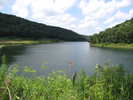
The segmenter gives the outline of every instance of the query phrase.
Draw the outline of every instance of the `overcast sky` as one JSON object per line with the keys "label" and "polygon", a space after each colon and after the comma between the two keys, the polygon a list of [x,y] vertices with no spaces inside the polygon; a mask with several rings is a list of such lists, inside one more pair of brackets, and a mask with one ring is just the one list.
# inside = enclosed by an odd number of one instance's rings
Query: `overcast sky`
{"label": "overcast sky", "polygon": [[133,16],[133,0],[0,0],[0,12],[8,14],[16,15],[17,16],[33,21],[46,24],[48,25],[57,26],[72,30],[80,34],[89,35],[93,35],[94,33],[98,33],[101,31],[103,31],[108,28],[111,27],[115,26],[115,25],[123,22],[132,18]]}

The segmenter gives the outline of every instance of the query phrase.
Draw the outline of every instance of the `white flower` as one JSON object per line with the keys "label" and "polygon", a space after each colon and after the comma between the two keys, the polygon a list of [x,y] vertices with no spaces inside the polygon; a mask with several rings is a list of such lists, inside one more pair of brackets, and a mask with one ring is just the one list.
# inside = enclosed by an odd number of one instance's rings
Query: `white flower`
{"label": "white flower", "polygon": [[99,64],[96,64],[95,68],[98,68]]}

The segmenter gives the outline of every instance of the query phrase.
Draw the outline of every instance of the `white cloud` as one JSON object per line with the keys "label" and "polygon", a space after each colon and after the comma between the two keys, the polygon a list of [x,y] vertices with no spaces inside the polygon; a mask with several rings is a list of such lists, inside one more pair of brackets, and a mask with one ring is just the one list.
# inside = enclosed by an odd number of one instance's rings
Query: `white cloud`
{"label": "white cloud", "polygon": [[95,31],[101,31],[102,29],[102,27],[97,27],[96,26]]}
{"label": "white cloud", "polygon": [[[31,16],[29,17],[33,19],[32,20],[41,22],[42,23],[54,26],[57,26],[69,29],[71,29],[81,34],[92,34],[95,32],[102,31],[100,30],[105,29],[105,26],[99,27],[99,21],[102,25],[103,23],[105,24],[113,22],[115,19],[131,18],[133,15],[133,9],[129,11],[129,13],[122,12],[120,9],[128,6],[132,4],[132,0],[16,0],[16,1],[12,7],[13,12],[17,14],[17,16],[19,16],[25,18]],[[73,12],[73,8],[78,10],[81,9],[82,11],[82,18],[85,17],[84,19],[80,19],[80,16],[78,16],[79,20],[75,17],[77,13],[76,14]],[[109,18],[103,22],[102,22],[101,18]],[[109,26],[111,27],[117,24],[118,23],[115,23],[111,25]],[[112,15],[113,13],[117,11],[117,12],[113,17]],[[67,13],[70,11],[67,10],[71,10],[70,13],[72,14]],[[79,6],[78,7],[78,8],[75,7]],[[4,0],[6,1],[8,0]]]}
{"label": "white cloud", "polygon": [[[18,14],[16,15],[22,17],[24,17],[22,18],[27,17],[28,13],[27,7],[25,6],[19,6],[22,4],[17,2],[16,1],[15,5],[12,6],[13,12]],[[21,11],[18,10],[22,9],[21,10]]]}
{"label": "white cloud", "polygon": [[98,21],[92,20],[93,21],[82,22],[77,25],[76,29],[73,30],[77,32],[78,33],[86,35],[85,34],[87,35],[88,34],[93,34],[93,30],[92,32],[93,28],[97,27],[98,23],[99,25]]}
{"label": "white cloud", "polygon": [[69,14],[66,13],[66,14],[58,16],[54,16],[46,17],[44,21],[46,23],[47,23],[51,25],[60,26],[66,28],[64,27],[71,23],[77,20],[77,19]]}
{"label": "white cloud", "polygon": [[32,18],[40,20],[44,19],[46,16],[52,16],[56,15],[57,11],[56,13],[53,9],[54,5],[54,1],[52,0],[37,0],[31,3],[32,13],[32,15],[33,13]]}
{"label": "white cloud", "polygon": [[17,13],[17,16],[25,18],[26,17],[27,17],[29,12],[27,8],[31,3],[32,2],[34,1],[32,0],[27,0],[29,1],[25,0],[17,0],[13,6],[12,7],[13,13]]}
{"label": "white cloud", "polygon": [[108,28],[111,28],[117,25],[117,24],[121,24],[123,21],[119,22],[116,22],[110,25]]}
{"label": "white cloud", "polygon": [[101,1],[95,0],[90,0],[88,5],[87,6],[83,8],[82,13],[86,16],[88,16],[92,19],[100,18],[105,17],[105,13],[106,14],[104,7],[105,9],[105,2],[100,0]]}
{"label": "white cloud", "polygon": [[14,0],[0,0],[0,9],[3,9],[5,7],[10,6],[16,1]]}
{"label": "white cloud", "polygon": [[132,17],[133,17],[133,9],[132,9],[128,12],[130,13],[125,13],[120,10],[113,16],[117,19],[128,19]]}
{"label": "white cloud", "polygon": [[115,18],[114,16],[110,18],[103,22],[105,24],[112,22]]}
{"label": "white cloud", "polygon": [[77,0],[55,0],[54,9],[55,11],[64,12],[69,9],[75,4]]}
{"label": "white cloud", "polygon": [[5,6],[7,5],[7,1],[5,0],[1,0],[0,3],[0,9],[1,9]]}
{"label": "white cloud", "polygon": [[77,28],[75,24],[71,24],[66,26],[68,27],[66,28],[74,30]]}
{"label": "white cloud", "polygon": [[89,34],[90,30],[89,32],[87,28],[79,28],[75,27],[77,28],[73,29],[74,31],[80,34],[85,34],[83,35],[87,34],[85,35]]}
{"label": "white cloud", "polygon": [[76,27],[76,25],[72,24],[71,23],[70,29],[75,29]]}
{"label": "white cloud", "polygon": [[131,4],[132,4],[132,0],[124,0],[116,2],[116,6],[120,8],[121,7],[125,7]]}
{"label": "white cloud", "polygon": [[129,12],[129,18],[133,17],[133,10],[132,8]]}
{"label": "white cloud", "polygon": [[79,4],[78,5],[79,9],[80,9],[84,8],[87,4],[86,0],[81,0]]}
{"label": "white cloud", "polygon": [[[33,18],[36,19],[43,20],[44,23],[51,25],[58,26],[62,27],[67,28],[68,24],[70,24],[75,21],[77,21],[77,19],[71,15],[67,13],[64,12],[69,9],[75,4],[77,0],[54,0],[56,1],[51,0],[48,2],[47,3],[43,0],[44,1],[43,5],[41,1],[40,3],[42,4],[33,3],[31,7],[32,7],[33,14]],[[44,5],[46,4],[47,6]]]}
{"label": "white cloud", "polygon": [[86,22],[91,20],[92,19],[88,16],[85,16],[85,19],[84,19],[79,22]]}
{"label": "white cloud", "polygon": [[76,20],[77,20],[77,19],[69,14],[68,15],[67,13],[63,15],[60,20],[65,23],[68,24],[66,23],[70,23]]}
{"label": "white cloud", "polygon": [[77,30],[77,26],[76,25],[72,23],[73,24],[69,24],[64,27],[64,28],[73,30],[74,31],[78,33],[80,32],[78,31]]}
{"label": "white cloud", "polygon": [[124,19],[128,17],[128,14],[123,12],[120,10],[114,15],[115,18],[120,19]]}
{"label": "white cloud", "polygon": [[118,22],[116,22],[112,24],[108,27],[111,28],[117,25],[117,24],[121,24]]}
{"label": "white cloud", "polygon": [[49,16],[55,16],[59,15],[59,16],[64,14],[66,10],[70,9],[76,2],[78,0],[54,0],[56,1],[50,0],[37,0],[37,1],[32,3],[31,7],[32,7],[33,14],[33,18],[35,18],[44,19],[41,17],[46,16],[48,17]]}
{"label": "white cloud", "polygon": [[[82,13],[85,17],[84,19],[80,21],[83,24],[80,24],[80,26],[83,30],[83,26],[85,30],[88,28],[85,28],[89,26],[88,22],[89,22],[96,19],[100,22],[102,22],[98,19],[104,18],[108,18],[107,20],[102,23],[106,24],[109,23],[113,21],[114,21],[114,18],[115,20],[117,15],[117,18],[122,15],[122,17],[126,16],[125,13],[121,14],[123,13],[118,13],[114,16],[112,16],[113,13],[121,9],[122,8],[126,7],[132,4],[132,0],[110,0],[106,2],[104,1],[106,0],[93,0],[89,0],[88,4],[85,4],[85,6],[79,6],[77,7],[82,8]],[[93,29],[93,34],[94,32],[98,33],[97,32],[102,30],[103,29],[102,27],[98,27],[98,23],[97,25],[94,26],[96,27],[93,27],[94,31]],[[115,23],[111,25],[108,27],[112,27],[116,25],[117,24],[119,23]],[[130,18],[133,13],[133,10],[131,10],[129,16],[130,14]],[[91,25],[93,26],[93,24]],[[113,17],[110,17],[111,16]],[[105,27],[104,28],[105,30]],[[89,29],[88,30],[89,32]]]}
{"label": "white cloud", "polygon": [[94,33],[98,33],[104,29],[101,27],[96,27]]}
{"label": "white cloud", "polygon": [[30,6],[30,10],[31,9],[33,14],[33,18],[42,19],[44,15],[47,16],[54,16],[58,14],[62,14],[67,10],[71,8],[76,2],[78,0],[27,0],[29,1],[25,0],[17,0],[13,6],[12,5],[13,12],[18,14],[18,16],[23,17],[27,17],[28,13],[27,7]]}
{"label": "white cloud", "polygon": [[37,19],[41,21],[42,19],[46,24],[59,25],[63,23],[63,22],[66,23],[70,23],[76,20],[76,18],[75,18],[69,14],[65,13],[65,11],[69,9],[75,4],[77,0],[27,0],[29,1],[25,0],[17,0],[15,4],[12,7],[14,13],[17,13],[17,16],[24,17],[24,18],[28,16],[29,12],[29,7],[31,12],[32,10],[32,17],[33,19]]}
{"label": "white cloud", "polygon": [[133,9],[132,9],[128,12],[130,13],[125,13],[120,10],[113,16],[108,19],[102,23],[106,24],[111,22],[115,19],[128,19],[132,17],[133,15]]}
{"label": "white cloud", "polygon": [[89,21],[87,22],[86,22],[79,24],[78,28],[90,28],[95,27],[99,24],[98,23],[97,21]]}
{"label": "white cloud", "polygon": [[108,3],[104,2],[104,0],[89,0],[89,3],[83,8],[82,13],[86,16],[88,16],[92,19],[105,18],[109,16],[115,11],[120,8],[125,7],[131,4],[132,4],[131,0],[126,0],[118,1],[114,0],[110,1],[106,2]]}

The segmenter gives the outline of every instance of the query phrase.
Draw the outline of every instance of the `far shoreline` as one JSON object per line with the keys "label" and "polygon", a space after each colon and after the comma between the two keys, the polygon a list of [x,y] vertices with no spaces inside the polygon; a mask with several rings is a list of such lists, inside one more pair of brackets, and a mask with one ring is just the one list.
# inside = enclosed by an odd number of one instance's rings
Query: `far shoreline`
{"label": "far shoreline", "polygon": [[12,46],[25,45],[36,44],[47,43],[51,43],[64,42],[63,40],[55,39],[46,38],[37,40],[32,40],[28,39],[30,40],[21,39],[17,38],[19,39],[11,39],[7,37],[5,38],[0,38],[0,49],[4,46]]}
{"label": "far shoreline", "polygon": [[0,49],[5,46],[6,45],[0,45]]}
{"label": "far shoreline", "polygon": [[90,46],[95,47],[107,48],[111,48],[122,49],[133,49],[133,43],[127,44],[129,43],[120,43],[116,44],[112,43],[111,44],[103,43],[94,44],[90,43]]}

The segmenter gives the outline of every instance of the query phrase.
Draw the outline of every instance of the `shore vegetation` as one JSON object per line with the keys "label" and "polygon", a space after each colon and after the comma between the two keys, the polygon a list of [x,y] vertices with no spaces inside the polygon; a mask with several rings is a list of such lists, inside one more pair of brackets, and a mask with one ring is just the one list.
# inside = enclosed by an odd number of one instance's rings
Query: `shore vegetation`
{"label": "shore vegetation", "polygon": [[96,47],[94,46],[99,47],[111,48],[124,49],[133,49],[133,43],[127,44],[129,43],[117,43],[119,44],[112,43],[108,44],[110,43],[100,43],[96,44],[90,43],[90,46],[94,47],[92,46]]}
{"label": "shore vegetation", "polygon": [[114,48],[120,48],[133,49],[133,18],[129,19],[131,20],[126,20],[126,21],[111,28],[109,28],[104,31],[99,32],[99,34],[94,34],[91,36],[89,36],[89,41],[91,46],[96,46]]}
{"label": "shore vegetation", "polygon": [[12,46],[13,44],[13,46],[16,45],[31,44],[35,44],[46,43],[53,43],[60,42],[64,42],[64,40],[54,39],[46,38],[34,40],[32,40],[28,38],[12,37],[0,37],[0,48],[1,48],[6,45]]}
{"label": "shore vegetation", "polygon": [[[96,64],[96,69],[94,70],[94,74],[89,76],[86,76],[86,72],[82,69],[76,76],[76,72],[75,71],[74,81],[72,81],[73,79],[73,75],[69,78],[65,71],[57,70],[59,71],[52,71],[52,73],[47,76],[37,76],[38,72],[42,71],[42,69],[47,70],[46,66],[47,62],[43,62],[43,63],[39,71],[34,70],[32,66],[25,66],[22,75],[18,75],[17,72],[19,71],[18,68],[19,66],[15,64],[11,66],[8,68],[6,64],[6,60],[4,55],[2,58],[2,64],[0,67],[0,99],[3,100],[133,100],[133,73],[125,69],[123,64],[121,64],[114,66],[115,65],[110,66],[110,60],[106,61],[103,66]],[[68,62],[69,68],[72,68],[70,67],[71,65],[70,64],[74,65],[75,62]]]}

